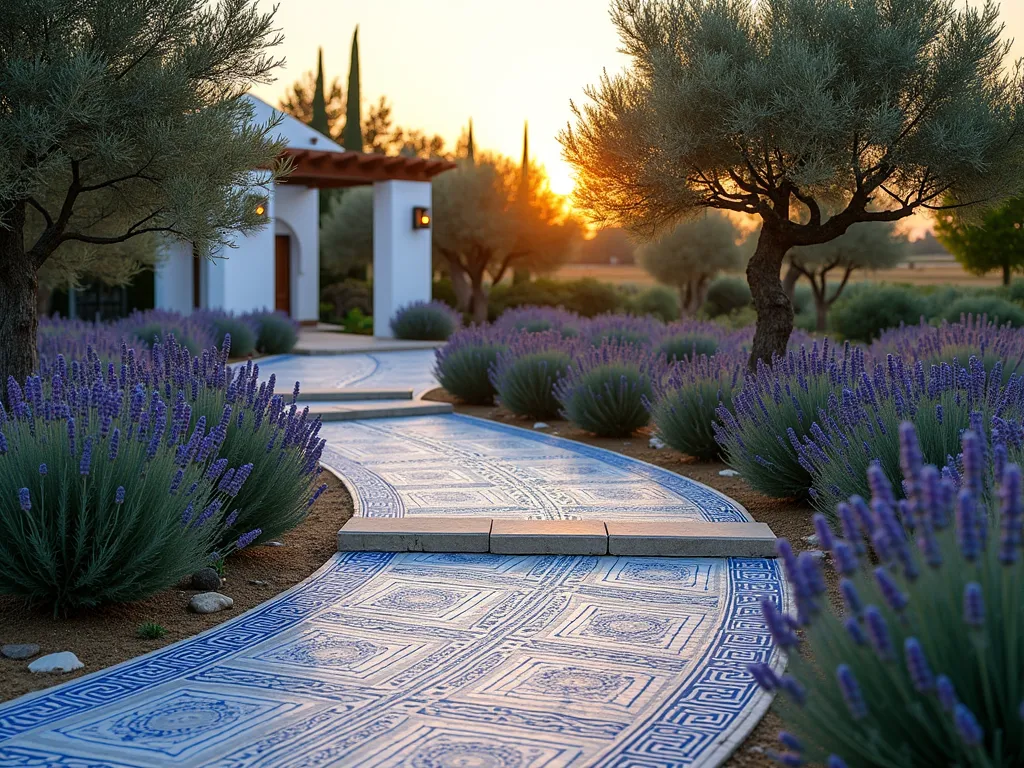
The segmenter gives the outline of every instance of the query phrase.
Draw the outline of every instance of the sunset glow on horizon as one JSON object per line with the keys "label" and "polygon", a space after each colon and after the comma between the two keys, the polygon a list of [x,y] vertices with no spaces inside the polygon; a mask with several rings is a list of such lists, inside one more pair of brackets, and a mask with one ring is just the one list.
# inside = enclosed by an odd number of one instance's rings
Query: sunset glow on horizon
{"label": "sunset glow on horizon", "polygon": [[[337,77],[345,89],[352,30],[359,25],[362,113],[383,94],[392,105],[395,124],[442,136],[450,149],[472,117],[477,151],[495,151],[518,160],[521,154],[523,123],[529,121],[530,157],[546,167],[553,191],[568,195],[573,187],[572,169],[562,158],[557,135],[571,119],[570,101],[585,101],[584,88],[597,81],[604,69],[615,73],[628,64],[608,15],[607,0],[522,0],[516,4],[467,0],[435,0],[431,3],[397,0],[387,3],[328,2],[324,0],[287,0],[280,4],[276,19],[285,39],[277,54],[287,59],[273,84],[256,87],[253,93],[276,106],[286,88],[306,71],[315,69],[318,46],[323,48],[327,80]],[[1002,2],[1005,37],[1015,38],[1011,57],[1024,57],[1024,2]],[[968,0],[973,5],[981,5],[983,0]]]}

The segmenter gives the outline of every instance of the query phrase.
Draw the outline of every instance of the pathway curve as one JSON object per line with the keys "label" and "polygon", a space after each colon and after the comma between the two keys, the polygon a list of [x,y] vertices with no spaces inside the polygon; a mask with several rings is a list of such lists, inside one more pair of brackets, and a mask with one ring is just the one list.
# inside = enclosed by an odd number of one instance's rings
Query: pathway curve
{"label": "pathway curve", "polygon": [[[563,766],[716,766],[727,756],[759,719],[768,703],[745,670],[752,661],[780,662],[760,618],[760,599],[788,600],[774,560],[345,553],[337,555],[306,582],[229,622],[162,650],[0,707],[0,766],[135,767],[181,766],[260,767],[559,768]],[[742,521],[750,518],[735,502],[702,485],[650,465],[561,439],[462,416],[433,416],[326,425],[325,464],[352,488],[358,515],[470,514],[542,518],[604,516]],[[373,370],[393,370],[411,364],[383,358]]]}

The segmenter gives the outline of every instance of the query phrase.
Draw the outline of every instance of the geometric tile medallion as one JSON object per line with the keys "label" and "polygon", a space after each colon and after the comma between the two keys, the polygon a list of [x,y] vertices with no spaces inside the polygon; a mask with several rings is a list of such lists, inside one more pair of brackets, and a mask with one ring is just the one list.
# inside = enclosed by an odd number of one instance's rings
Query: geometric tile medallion
{"label": "geometric tile medallion", "polygon": [[749,662],[781,663],[760,618],[759,600],[766,597],[785,607],[787,600],[777,562],[769,559],[692,559],[360,553],[339,553],[309,580],[285,594],[203,634],[126,663],[0,706],[0,766],[147,767],[179,766],[416,768],[610,766],[716,766],[752,726],[768,702],[745,670]]}
{"label": "geometric tile medallion", "polygon": [[[0,766],[83,768],[214,766],[221,768],[450,768],[673,767],[718,765],[754,726],[769,702],[745,670],[753,661],[783,665],[761,618],[760,601],[767,598],[786,610],[789,598],[776,560],[759,558],[700,558],[344,552],[295,588],[209,631],[109,669],[0,705]],[[612,519],[661,519],[749,522],[743,507],[710,489],[658,468],[554,437],[452,415],[327,425],[325,460],[353,490],[359,514],[368,516],[459,515],[536,519]],[[355,362],[366,387],[404,384],[373,381],[373,365],[394,370],[410,363],[379,355]],[[277,357],[282,391],[289,379]]]}

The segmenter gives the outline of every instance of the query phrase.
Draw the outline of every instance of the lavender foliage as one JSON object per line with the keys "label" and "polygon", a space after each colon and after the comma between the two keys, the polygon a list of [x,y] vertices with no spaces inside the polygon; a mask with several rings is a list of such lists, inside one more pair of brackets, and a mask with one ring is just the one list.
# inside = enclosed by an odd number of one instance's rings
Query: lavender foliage
{"label": "lavender foliage", "polygon": [[454,333],[446,345],[435,351],[434,376],[445,390],[463,402],[475,405],[486,405],[492,403],[497,392],[490,376],[491,369],[497,361],[498,355],[508,348],[507,333],[495,327],[485,326],[472,326]]}
{"label": "lavender foliage", "polygon": [[648,403],[652,421],[659,436],[671,447],[685,454],[706,460],[718,458],[722,450],[715,438],[714,424],[719,406],[731,410],[733,395],[742,385],[746,362],[745,354],[724,352],[709,357],[704,355],[674,363],[667,370],[666,374],[655,382],[653,403]]}
{"label": "lavender foliage", "polygon": [[645,404],[650,402],[656,384],[663,374],[663,364],[649,353],[644,347],[615,341],[606,341],[601,346],[582,349],[572,362],[565,374],[555,385],[555,395],[560,403],[563,415],[576,426],[600,436],[609,437],[627,436],[649,423],[650,415]]}
{"label": "lavender foliage", "polygon": [[569,368],[577,347],[574,341],[565,339],[558,330],[531,333],[521,332],[510,339],[507,348],[500,352],[490,370],[490,378],[501,404],[516,415],[537,419],[549,419],[559,415],[560,405],[555,393],[555,385]]}
{"label": "lavender foliage", "polygon": [[[997,474],[992,453],[972,430],[964,433],[960,454],[975,454],[977,480],[957,479],[926,463],[919,432],[907,421],[893,430],[900,452],[902,500],[883,472],[875,466],[869,481],[870,499],[853,498],[844,506],[842,530],[828,532],[834,561],[844,560],[848,572],[842,583],[844,606],[838,610],[808,585],[814,581],[803,569],[791,577],[794,566],[787,546],[779,548],[795,598],[796,616],[785,618],[771,600],[763,604],[765,621],[779,645],[789,651],[789,674],[795,684],[787,690],[771,667],[756,664],[750,671],[764,690],[783,692],[777,709],[786,726],[784,744],[803,764],[860,767],[883,765],[971,765],[1004,768],[1024,764],[1024,574],[1016,523],[1022,503],[1019,467],[1008,461]],[[799,636],[788,627],[803,626]]]}
{"label": "lavender foliage", "polygon": [[399,308],[389,322],[390,327],[395,336],[400,339],[440,341],[446,341],[462,324],[461,315],[446,304],[439,301],[424,302],[420,301]]}

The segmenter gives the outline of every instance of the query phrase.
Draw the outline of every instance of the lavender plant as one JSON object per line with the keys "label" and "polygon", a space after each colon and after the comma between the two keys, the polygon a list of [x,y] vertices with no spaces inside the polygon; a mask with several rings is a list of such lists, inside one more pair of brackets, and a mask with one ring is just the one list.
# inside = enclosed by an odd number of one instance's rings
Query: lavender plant
{"label": "lavender plant", "polygon": [[215,548],[221,556],[248,545],[260,535],[258,528],[236,533],[242,508],[241,492],[254,466],[219,458],[227,435],[222,424],[208,431],[200,422],[186,442],[189,407],[179,396],[166,399],[164,387],[150,386],[130,359],[118,372],[112,364],[103,366],[94,352],[88,360],[68,364],[59,356],[49,377],[31,376],[22,388],[11,378],[6,386],[9,411],[0,406],[0,592],[51,607],[55,613],[102,603],[136,600],[168,587],[208,562]]}
{"label": "lavender plant", "polygon": [[497,360],[498,355],[508,347],[506,334],[496,328],[474,326],[455,332],[444,347],[438,349],[435,354],[434,375],[443,388],[458,399],[469,404],[484,405],[493,403],[496,391],[490,376],[490,370]]}
{"label": "lavender plant", "polygon": [[[176,433],[179,441],[201,454],[203,436],[194,434],[200,427],[218,432],[221,447],[216,458],[230,466],[251,465],[251,470],[242,472],[245,482],[237,496],[237,515],[228,517],[217,546],[226,547],[232,539],[254,529],[260,530],[258,541],[272,540],[301,523],[326,486],[316,482],[320,472],[319,461],[325,441],[319,438],[320,418],[310,418],[308,408],[298,408],[299,385],[297,381],[289,394],[276,395],[276,377],[272,374],[267,381],[259,381],[259,366],[251,360],[233,368],[226,364],[231,338],[220,350],[206,351],[196,359],[172,339],[166,344],[155,346],[145,366],[139,366],[137,375],[148,387],[161,391],[166,399],[191,417]],[[238,474],[230,480],[230,470],[224,470],[231,483],[239,484]],[[133,375],[129,364],[126,376],[130,382]]]}
{"label": "lavender plant", "polygon": [[262,311],[254,313],[250,316],[257,328],[257,334],[256,347],[259,352],[266,354],[283,354],[291,352],[298,340],[298,322],[281,312]]}
{"label": "lavender plant", "polygon": [[846,345],[839,354],[826,340],[820,346],[815,342],[811,347],[789,352],[770,366],[760,362],[754,375],[747,377],[742,390],[734,395],[732,407],[721,406],[716,410],[715,436],[729,465],[740,472],[754,489],[772,497],[805,499],[809,497],[812,477],[806,463],[800,460],[800,439],[808,434],[820,411],[847,389],[854,389],[864,370],[863,350]]}
{"label": "lavender plant", "polygon": [[507,310],[498,318],[494,325],[498,330],[511,332],[522,331],[533,333],[552,330],[559,330],[563,337],[570,338],[578,336],[585,321],[576,314],[567,310],[556,307],[524,306]]}
{"label": "lavender plant", "polygon": [[432,301],[430,302],[416,302],[399,308],[389,324],[392,331],[398,339],[442,341],[446,340],[461,326],[461,315],[443,302]]}
{"label": "lavender plant", "polygon": [[897,502],[891,483],[878,465],[869,466],[870,503],[857,495],[838,506],[841,534],[834,532],[822,514],[814,519],[822,547],[830,551],[840,578],[841,610],[831,609],[819,563],[807,554],[795,556],[788,542],[779,541],[779,555],[796,601],[796,616],[785,616],[770,599],[761,604],[775,643],[789,655],[789,672],[781,675],[764,663],[750,670],[764,689],[782,694],[776,708],[787,729],[778,735],[784,750],[774,756],[785,765],[817,764],[835,768],[865,768],[951,765],[1007,768],[1024,764],[1024,571],[1021,560],[1024,507],[1021,467],[1004,461],[1007,447],[993,434],[993,448],[986,453],[984,436],[969,430],[962,436],[963,474],[959,479],[924,462],[915,428],[906,421],[898,429],[905,500]]}
{"label": "lavender plant", "polygon": [[664,332],[664,324],[650,316],[639,317],[630,315],[604,314],[592,319],[584,329],[584,334],[593,346],[599,347],[608,342],[616,343],[620,345],[648,346]]}
{"label": "lavender plant", "polygon": [[944,362],[927,370],[920,359],[908,367],[901,358],[890,354],[885,365],[875,364],[872,376],[864,372],[852,388],[846,389],[837,397],[831,397],[811,428],[793,446],[800,462],[812,477],[811,497],[818,508],[830,513],[839,502],[853,494],[867,496],[866,471],[874,463],[899,489],[900,457],[897,429],[901,421],[913,418],[926,461],[955,470],[961,432],[969,427],[981,433],[994,417],[1009,428],[1009,419],[1019,418],[1024,404],[1024,381],[1014,376],[1002,387],[1001,361],[996,361],[990,374],[976,357],[971,357],[966,368],[961,367],[955,357],[952,365]]}
{"label": "lavender plant", "polygon": [[645,348],[632,344],[607,341],[600,346],[585,348],[575,357],[564,375],[555,385],[555,394],[565,417],[574,424],[599,436],[610,437],[628,436],[638,429],[648,424],[650,417],[647,406],[653,395],[655,384],[662,374],[664,368]]}
{"label": "lavender plant", "polygon": [[666,326],[652,345],[656,355],[671,363],[693,358],[702,355],[710,356],[716,353],[720,347],[727,346],[726,342],[731,334],[722,326],[715,323],[696,321],[684,321]]}
{"label": "lavender plant", "polygon": [[654,403],[647,403],[657,433],[668,445],[682,453],[701,459],[710,460],[719,457],[722,449],[716,440],[713,427],[718,406],[731,409],[733,393],[742,385],[746,356],[741,354],[721,353],[710,357],[705,355],[672,364],[662,382],[656,383]]}
{"label": "lavender plant", "polygon": [[236,357],[248,357],[256,351],[257,331],[257,325],[254,315],[238,315],[220,310],[197,310],[190,317],[209,328],[213,337],[213,345],[217,347],[223,346],[225,337],[230,335],[232,354]]}
{"label": "lavender plant", "polygon": [[534,333],[521,333],[511,338],[507,348],[498,354],[490,373],[491,380],[501,404],[516,415],[538,419],[554,418],[559,415],[560,405],[554,393],[555,384],[568,368],[573,358],[575,347],[573,342],[565,340],[560,331],[553,330]]}
{"label": "lavender plant", "polygon": [[156,342],[162,342],[169,336],[173,336],[178,344],[187,348],[192,355],[198,355],[205,349],[210,349],[216,346],[214,339],[215,333],[199,316],[186,316],[171,311],[154,309],[145,311],[136,311],[124,319],[114,324],[115,329],[134,346],[142,345],[150,346]]}
{"label": "lavender plant", "polygon": [[888,354],[897,354],[905,360],[922,360],[926,369],[944,362],[951,363],[955,359],[966,361],[973,356],[979,359],[987,371],[991,371],[997,362],[1001,363],[1003,383],[1007,382],[1010,376],[1024,372],[1024,331],[989,321],[985,316],[966,315],[957,323],[942,322],[938,328],[923,321],[918,325],[904,326],[884,331],[869,349],[869,355],[876,360],[883,361]]}

